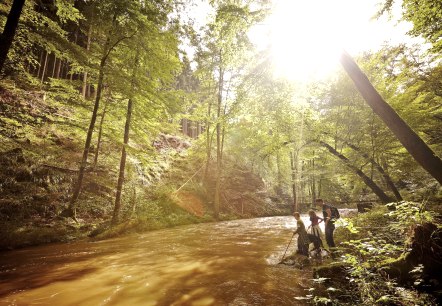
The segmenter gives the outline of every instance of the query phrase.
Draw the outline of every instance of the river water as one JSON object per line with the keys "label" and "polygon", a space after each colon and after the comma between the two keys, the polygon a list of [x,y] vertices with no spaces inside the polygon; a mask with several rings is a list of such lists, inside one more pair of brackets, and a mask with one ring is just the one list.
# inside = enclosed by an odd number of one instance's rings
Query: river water
{"label": "river water", "polygon": [[[0,253],[0,305],[304,305],[303,301],[295,298],[307,294],[311,270],[300,270],[289,266],[278,264],[296,225],[293,217],[270,217],[261,218],[184,226],[132,235],[104,241],[49,245]],[[293,239],[288,253],[295,251],[296,239]]]}

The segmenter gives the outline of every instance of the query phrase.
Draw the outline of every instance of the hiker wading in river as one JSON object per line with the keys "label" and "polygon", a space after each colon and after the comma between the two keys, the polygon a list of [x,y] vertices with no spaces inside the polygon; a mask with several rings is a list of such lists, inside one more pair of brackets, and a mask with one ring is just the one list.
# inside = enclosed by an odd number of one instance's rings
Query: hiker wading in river
{"label": "hiker wading in river", "polygon": [[297,250],[297,254],[308,256],[308,251],[309,241],[306,229],[304,224],[300,216],[299,212],[295,212],[293,215],[297,223],[297,228],[293,235],[298,234],[297,245],[298,249]]}
{"label": "hiker wading in river", "polygon": [[316,199],[316,204],[318,205],[322,205],[323,214],[323,218],[325,223],[325,236],[326,242],[329,248],[334,248],[335,246],[333,235],[335,228],[335,222],[338,217],[334,217],[332,213],[332,206],[331,206],[327,204],[321,199]]}

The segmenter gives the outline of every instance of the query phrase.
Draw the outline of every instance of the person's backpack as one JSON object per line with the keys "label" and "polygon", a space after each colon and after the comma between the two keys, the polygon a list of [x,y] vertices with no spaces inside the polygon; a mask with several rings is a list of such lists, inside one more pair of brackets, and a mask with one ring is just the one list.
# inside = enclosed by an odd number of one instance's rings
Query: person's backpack
{"label": "person's backpack", "polygon": [[340,214],[338,209],[336,207],[332,206],[330,206],[331,214],[332,215],[331,218],[337,220],[335,219],[339,219],[340,218]]}

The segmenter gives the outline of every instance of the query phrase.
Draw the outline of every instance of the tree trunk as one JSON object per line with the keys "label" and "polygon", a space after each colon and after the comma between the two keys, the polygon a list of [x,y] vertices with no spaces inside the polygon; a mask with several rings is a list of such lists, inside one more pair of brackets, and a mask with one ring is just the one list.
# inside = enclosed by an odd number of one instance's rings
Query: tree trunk
{"label": "tree trunk", "polygon": [[223,70],[224,69],[220,68],[219,73],[218,95],[217,112],[216,136],[217,144],[217,162],[216,181],[215,198],[214,203],[214,207],[215,219],[219,220],[220,204],[220,190],[221,184],[222,164],[222,160],[221,153],[222,155],[221,146],[221,124],[220,120],[221,118],[221,114],[223,82]]}
{"label": "tree trunk", "polygon": [[281,189],[282,191],[283,179],[281,168],[281,158],[280,153],[278,150],[276,153],[277,175],[277,183],[278,193]]}
{"label": "tree trunk", "polygon": [[3,32],[0,36],[0,74],[3,69],[4,64],[6,60],[8,53],[13,41],[22,11],[23,7],[25,3],[25,0],[14,0],[7,18],[5,26]]}
{"label": "tree trunk", "polygon": [[101,117],[99,125],[99,131],[97,140],[97,144],[95,153],[93,165],[93,169],[95,169],[97,165],[98,162],[99,150],[100,152],[102,133],[104,120],[107,108],[108,103],[105,103]]}
{"label": "tree trunk", "polygon": [[43,69],[41,77],[41,85],[44,81],[45,75],[46,75],[48,60],[49,53],[46,50],[46,54],[43,66]]}
{"label": "tree trunk", "polygon": [[[312,162],[312,170],[311,174],[312,184],[312,207],[316,206],[315,205],[316,199],[316,185],[315,168],[315,160],[313,157]],[[313,152],[313,156],[315,154],[314,150]]]}
{"label": "tree trunk", "polygon": [[206,165],[204,174],[203,178],[203,182],[207,177],[210,163],[212,146],[212,139],[210,131],[210,121],[212,104],[212,100],[210,98],[208,102],[208,107],[206,123],[206,150]]}
{"label": "tree trunk", "polygon": [[378,171],[384,178],[387,184],[395,196],[398,201],[402,201],[403,199],[394,183],[393,182],[391,178],[384,170],[379,163],[378,163],[359,148],[354,145],[344,141],[345,144],[365,158],[370,161],[374,168],[376,168]]}
{"label": "tree trunk", "polygon": [[39,78],[41,69],[43,65],[44,52],[46,51],[42,50],[40,56],[38,69],[36,75],[37,80]]}
{"label": "tree trunk", "polygon": [[131,211],[130,216],[131,218],[135,215],[136,211],[137,203],[137,196],[136,187],[134,184],[133,188],[132,197],[132,206],[130,210]]}
{"label": "tree trunk", "polygon": [[[385,180],[386,183],[393,193],[398,201],[402,201],[403,199],[399,191],[391,178],[381,165],[378,163],[376,161],[373,157],[371,157],[360,148],[350,143],[339,137],[335,138],[341,141],[346,145],[359,154],[371,163],[374,168],[382,175]],[[325,132],[324,133],[324,134],[329,135],[329,133]]]}
{"label": "tree trunk", "polygon": [[[74,39],[74,43],[77,44],[78,40],[78,36],[79,26],[77,26],[75,32]],[[72,82],[74,78],[74,72],[72,71],[70,71],[70,81]]]}
{"label": "tree trunk", "polygon": [[111,224],[113,225],[117,224],[119,220],[119,215],[121,207],[121,197],[123,184],[124,180],[126,160],[127,155],[126,151],[126,147],[129,141],[129,134],[132,111],[133,103],[131,97],[128,101],[127,109],[127,113],[125,126],[124,139],[121,156],[120,163],[119,175],[117,185],[116,196],[114,210]]}
{"label": "tree trunk", "polygon": [[97,114],[101,97],[102,86],[104,75],[104,62],[103,65],[100,65],[99,77],[98,78],[97,93],[90,123],[88,130],[84,149],[81,163],[79,171],[79,175],[77,181],[77,183],[74,190],[73,195],[69,204],[69,209],[71,212],[73,217],[75,217],[75,203],[79,196],[81,190],[84,174],[85,168],[86,168],[89,150],[91,143],[92,136],[97,116]]}
{"label": "tree trunk", "polygon": [[383,192],[378,185],[357,167],[351,163],[349,159],[337,151],[331,146],[323,141],[319,141],[319,143],[323,146],[328,149],[328,151],[343,161],[345,165],[349,168],[362,179],[367,186],[376,194],[383,203],[388,203],[392,202],[392,199]]}
{"label": "tree trunk", "polygon": [[57,63],[55,78],[58,79],[60,78],[60,75],[62,63],[62,59],[60,59],[62,58],[58,59]]}
{"label": "tree trunk", "polygon": [[376,114],[379,116],[418,163],[442,185],[442,161],[410,127],[406,123],[395,111],[388,103],[386,103],[370,82],[365,74],[361,70],[349,54],[344,51],[341,56],[341,63],[363,97]]}
{"label": "tree trunk", "polygon": [[55,52],[54,54],[54,58],[52,68],[51,78],[54,78],[56,69],[57,58]]}
{"label": "tree trunk", "polygon": [[139,63],[139,52],[138,48],[135,57],[131,81],[130,97],[128,101],[127,108],[126,120],[124,134],[124,139],[121,156],[120,163],[119,175],[117,185],[116,195],[113,215],[111,223],[113,225],[117,224],[119,220],[119,216],[121,207],[121,198],[123,185],[124,181],[126,160],[127,155],[126,150],[127,145],[128,147],[130,127],[132,114],[133,102],[133,97],[135,89],[137,72],[137,67]]}
{"label": "tree trunk", "polygon": [[296,170],[295,157],[294,159],[295,153],[293,152],[289,152],[290,156],[291,173],[292,183],[293,204],[293,212],[298,211],[298,205],[296,187]]}
{"label": "tree trunk", "polygon": [[198,136],[202,133],[201,129],[201,125],[199,121],[197,124],[197,135],[195,136],[200,137]]}
{"label": "tree trunk", "polygon": [[68,210],[65,215],[73,217],[76,221],[75,205],[80,193],[84,176],[85,169],[87,164],[88,155],[91,143],[93,131],[94,129],[100,102],[104,76],[104,70],[106,63],[110,50],[110,34],[106,41],[103,51],[103,55],[100,63],[96,97],[94,106],[89,127],[87,133],[82,159],[80,166],[79,173],[76,185],[74,189],[73,195],[69,204]]}
{"label": "tree trunk", "polygon": [[67,79],[68,74],[69,70],[69,65],[67,60],[65,60],[63,61],[62,70],[62,77],[63,79]]}
{"label": "tree trunk", "polygon": [[[86,70],[83,75],[83,80],[82,95],[85,100],[88,96],[87,95],[87,85],[88,73]],[[89,26],[88,34],[86,50],[89,51],[90,49],[91,41],[92,29],[92,25]]]}
{"label": "tree trunk", "polygon": [[187,136],[188,134],[188,119],[184,118],[182,120],[182,130],[183,134]]}
{"label": "tree trunk", "polygon": [[304,165],[304,161],[302,161],[301,166],[300,173],[298,173],[299,179],[300,177],[299,184],[299,192],[301,203],[303,203],[305,202],[304,187],[305,187],[304,180],[304,171],[305,167]]}
{"label": "tree trunk", "polygon": [[70,69],[70,65],[67,59],[66,59],[64,63],[63,70],[63,79],[67,80],[69,76]]}

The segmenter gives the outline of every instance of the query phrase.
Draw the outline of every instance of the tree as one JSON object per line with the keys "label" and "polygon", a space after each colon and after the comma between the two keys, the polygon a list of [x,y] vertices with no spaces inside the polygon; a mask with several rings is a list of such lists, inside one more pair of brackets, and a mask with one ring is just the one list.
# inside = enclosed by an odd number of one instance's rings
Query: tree
{"label": "tree", "polygon": [[124,19],[118,18],[127,14],[128,14],[128,3],[119,3],[119,5],[112,5],[106,6],[104,3],[101,12],[106,17],[106,9],[108,9],[107,14],[111,14],[113,16],[105,37],[105,42],[102,51],[98,72],[97,90],[93,109],[88,129],[83,152],[82,159],[80,164],[78,177],[74,189],[68,208],[63,214],[75,218],[76,212],[76,202],[80,194],[82,186],[92,139],[92,135],[94,130],[100,104],[106,65],[111,52],[124,40],[133,36],[135,32],[128,32]]}
{"label": "tree", "polygon": [[[130,133],[135,134],[131,127],[133,118],[152,120],[152,109],[156,103],[163,108],[172,108],[177,101],[175,96],[165,94],[174,92],[173,84],[176,80],[176,76],[179,71],[178,46],[176,27],[168,22],[168,13],[172,8],[167,5],[163,7],[152,7],[148,8],[134,4],[131,10],[132,15],[130,19],[131,23],[126,27],[132,27],[132,31],[137,34],[125,41],[125,45],[117,49],[119,72],[110,77],[110,81],[115,83],[114,88],[128,99],[126,113],[118,179],[116,189],[116,193],[112,224],[117,224],[120,218],[120,212],[122,204],[123,189],[126,168],[127,156],[131,151],[129,140]],[[133,110],[135,106],[139,109],[138,113]],[[157,116],[154,120],[160,120]]]}
{"label": "tree", "polygon": [[402,201],[403,199],[394,183],[393,182],[391,178],[382,167],[382,166],[360,148],[346,141],[343,141],[346,145],[352,149],[357,152],[366,159],[372,163],[372,164],[379,172],[383,177],[388,185],[395,196],[397,201]]}
{"label": "tree", "polygon": [[349,159],[342,154],[337,151],[331,146],[323,141],[319,141],[319,144],[323,146],[331,153],[337,157],[348,167],[363,180],[366,185],[376,194],[383,203],[387,203],[392,202],[392,199],[384,193],[382,189],[375,183],[364,173],[358,168],[351,163]]}
{"label": "tree", "polygon": [[341,63],[363,97],[376,114],[380,117],[419,164],[426,170],[442,185],[442,161],[408,125],[403,120],[394,110],[390,105],[386,103],[370,82],[367,77],[360,69],[348,53],[343,52],[341,56]]}
{"label": "tree", "polygon": [[12,4],[11,9],[8,15],[7,20],[3,32],[0,36],[0,73],[1,73],[10,48],[13,41],[23,7],[25,3],[25,0],[14,0]]}
{"label": "tree", "polygon": [[[429,42],[433,45],[433,51],[439,54],[442,50],[442,42],[440,38],[442,30],[442,2],[438,0],[422,0],[418,1],[412,0],[402,0],[402,18],[407,21],[413,23],[413,28],[409,33],[416,37],[421,35]],[[385,0],[384,4],[378,15],[381,15],[386,12],[391,10],[394,0]]]}
{"label": "tree", "polygon": [[[219,0],[221,1],[212,1],[216,11],[215,21],[208,26],[204,40],[204,44],[199,51],[200,58],[208,59],[212,62],[206,62],[208,68],[215,77],[216,83],[216,91],[215,114],[216,160],[217,170],[214,203],[214,214],[217,219],[220,211],[220,192],[223,168],[223,148],[226,134],[227,114],[231,107],[227,102],[232,100],[232,92],[234,92],[241,75],[241,70],[245,65],[246,59],[245,55],[250,46],[249,40],[247,36],[247,31],[252,24],[261,19],[263,15],[261,10],[251,10],[250,4],[246,1]],[[206,126],[208,141],[208,146],[211,145],[209,127]],[[212,104],[209,104],[208,112],[212,112]],[[207,157],[210,158],[210,152]]]}

